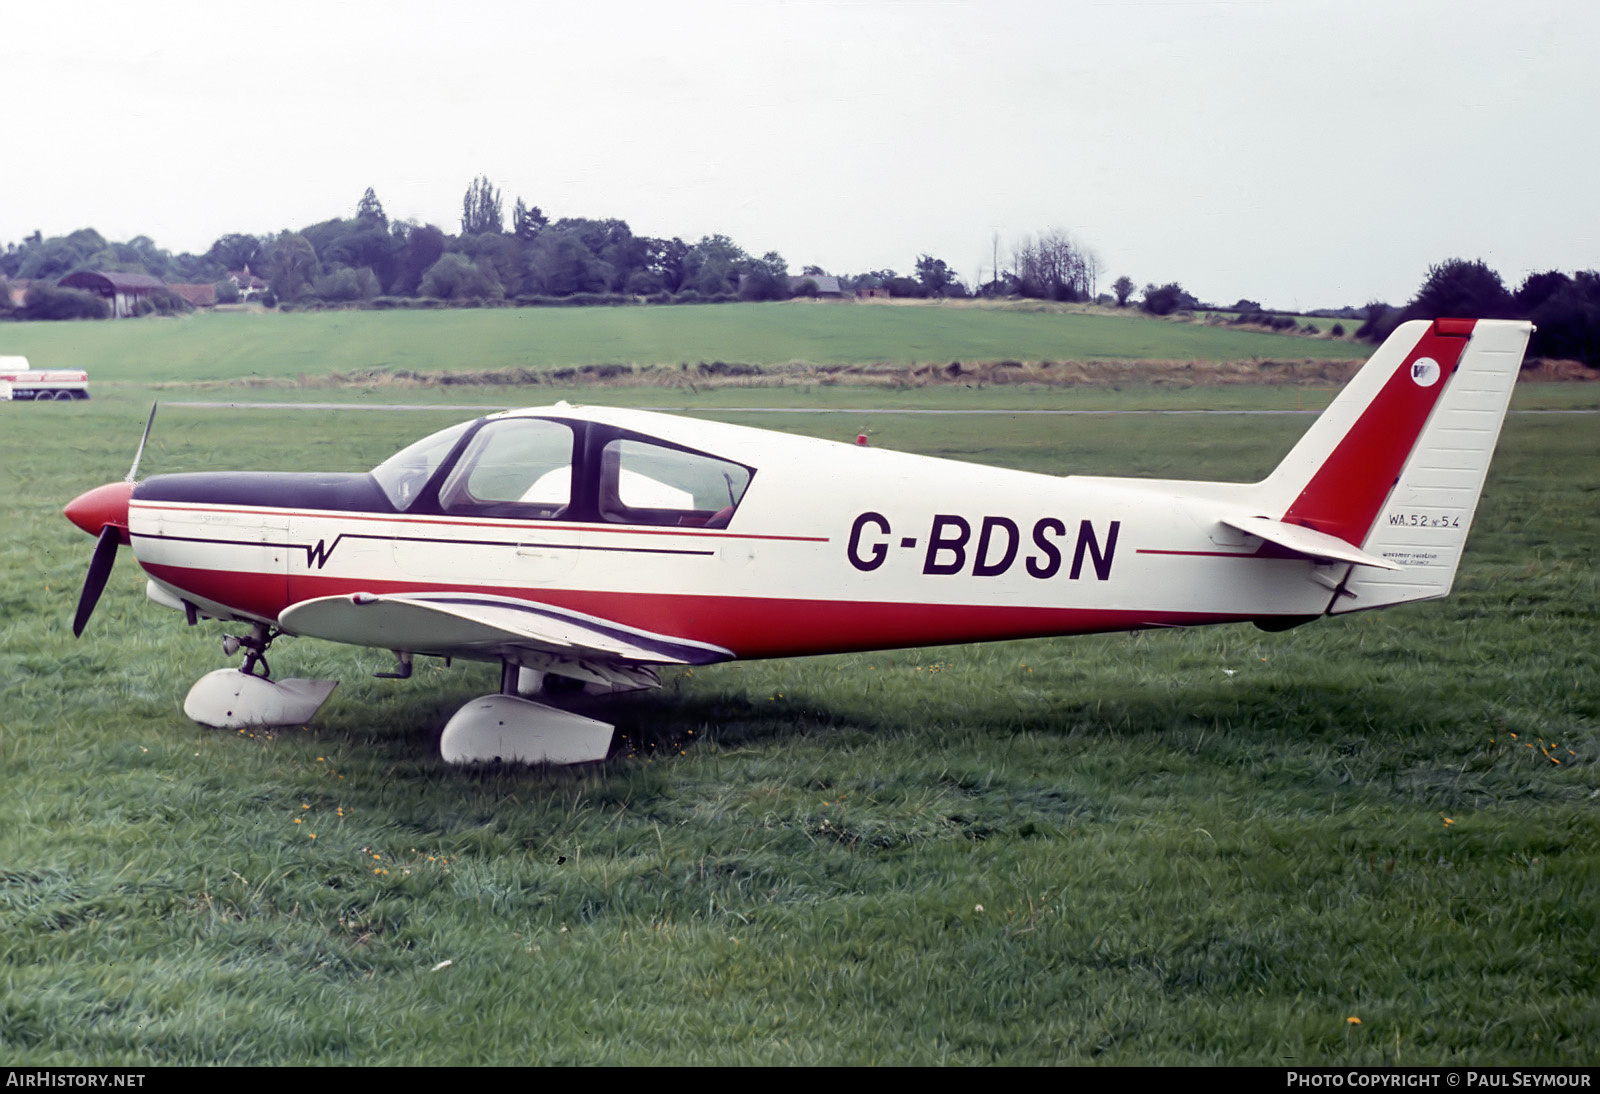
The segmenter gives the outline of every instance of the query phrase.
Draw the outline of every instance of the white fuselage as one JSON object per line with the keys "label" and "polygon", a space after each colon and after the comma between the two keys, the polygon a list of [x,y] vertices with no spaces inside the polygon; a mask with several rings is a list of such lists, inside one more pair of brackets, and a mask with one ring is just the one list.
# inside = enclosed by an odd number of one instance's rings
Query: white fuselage
{"label": "white fuselage", "polygon": [[598,521],[530,520],[132,499],[128,526],[137,559],[166,590],[206,612],[273,622],[287,606],[311,599],[360,593],[484,592],[563,607],[639,628],[723,646],[741,657],[768,657],[937,643],[1321,615],[1330,603],[1329,566],[1263,551],[1263,542],[1218,523],[1218,512],[1252,515],[1252,487],[1039,475],[641,412],[549,407],[514,414],[601,423],[743,463],[755,473],[726,528],[645,526]]}

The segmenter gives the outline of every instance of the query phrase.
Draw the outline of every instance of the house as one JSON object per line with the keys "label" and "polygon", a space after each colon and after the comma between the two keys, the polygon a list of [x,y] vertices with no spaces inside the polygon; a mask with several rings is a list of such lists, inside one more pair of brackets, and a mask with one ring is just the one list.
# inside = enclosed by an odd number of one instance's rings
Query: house
{"label": "house", "polygon": [[238,300],[247,301],[254,297],[265,293],[269,288],[269,283],[252,273],[248,265],[241,270],[228,272],[228,278],[238,289]]}

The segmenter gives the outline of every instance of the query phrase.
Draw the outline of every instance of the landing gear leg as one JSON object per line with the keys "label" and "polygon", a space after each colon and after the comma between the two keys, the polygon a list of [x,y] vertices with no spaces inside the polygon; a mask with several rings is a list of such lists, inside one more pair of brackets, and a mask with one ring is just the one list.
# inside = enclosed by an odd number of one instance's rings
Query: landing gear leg
{"label": "landing gear leg", "polygon": [[258,676],[264,679],[270,679],[270,668],[265,657],[266,651],[278,633],[259,621],[253,624],[250,636],[225,635],[221,641],[225,655],[231,656],[242,648],[247,651],[239,671],[248,675]]}

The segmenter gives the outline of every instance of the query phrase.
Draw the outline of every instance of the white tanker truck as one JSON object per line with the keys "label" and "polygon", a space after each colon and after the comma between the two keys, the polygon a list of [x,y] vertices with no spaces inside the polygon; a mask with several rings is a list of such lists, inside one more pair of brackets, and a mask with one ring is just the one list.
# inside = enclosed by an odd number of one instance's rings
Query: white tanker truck
{"label": "white tanker truck", "polygon": [[89,398],[87,373],[83,370],[63,369],[30,370],[26,357],[20,356],[0,356],[0,401],[6,400],[59,401]]}

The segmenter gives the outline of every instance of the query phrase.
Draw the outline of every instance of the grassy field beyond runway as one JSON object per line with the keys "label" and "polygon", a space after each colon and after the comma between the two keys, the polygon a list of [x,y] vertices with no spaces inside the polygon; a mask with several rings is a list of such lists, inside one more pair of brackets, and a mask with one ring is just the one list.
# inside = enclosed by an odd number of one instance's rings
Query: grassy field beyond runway
{"label": "grassy field beyond runway", "polygon": [[601,308],[512,308],[395,312],[364,311],[275,314],[206,313],[171,319],[106,322],[0,324],[0,353],[26,355],[37,368],[86,367],[95,381],[160,382],[313,376],[371,368],[447,371],[517,368],[545,369],[586,364],[670,365],[721,362],[766,365],[801,361],[820,364],[1027,360],[1157,359],[1161,360],[1346,359],[1363,357],[1371,350],[1352,343],[1230,330],[1140,317],[946,306],[881,306],[791,303],[784,304]]}
{"label": "grassy field beyond runway", "polygon": [[[308,1064],[875,1064],[1202,1063],[1338,1065],[1594,1064],[1600,1037],[1600,663],[1596,657],[1600,476],[1592,417],[1519,415],[1509,420],[1452,598],[1265,634],[1247,626],[745,663],[667,674],[665,689],[593,708],[617,722],[627,747],[608,763],[579,770],[463,772],[437,759],[438,728],[458,705],[497,686],[492,667],[420,659],[412,681],[372,679],[393,662],[386,653],[287,639],[273,649],[277,673],[343,680],[316,723],[279,733],[198,730],[180,712],[189,684],[224,661],[218,622],[194,628],[143,598],[143,580],[124,551],[85,637],[74,641],[69,622],[94,542],[59,516],[67,498],[125,474],[149,403],[141,390],[86,403],[0,406],[0,955],[0,1048],[8,1065]],[[874,443],[1040,471],[1248,479],[1272,465],[1306,427],[1306,418],[876,418]],[[143,471],[360,469],[463,413],[167,410],[158,418]],[[729,419],[833,437],[854,435],[856,417],[740,414]]]}

